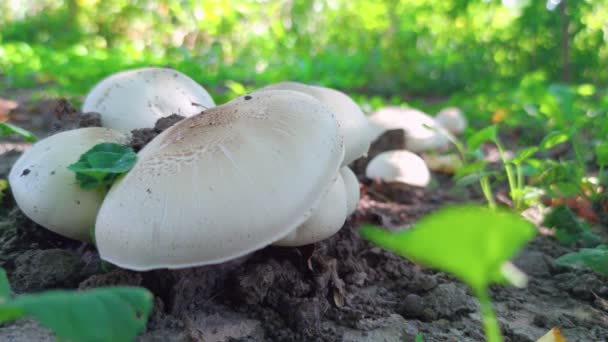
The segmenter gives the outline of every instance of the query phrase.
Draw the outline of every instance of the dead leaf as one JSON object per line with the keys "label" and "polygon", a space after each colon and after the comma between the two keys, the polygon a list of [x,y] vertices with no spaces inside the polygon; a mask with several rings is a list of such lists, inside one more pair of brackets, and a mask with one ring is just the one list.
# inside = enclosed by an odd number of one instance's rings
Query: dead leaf
{"label": "dead leaf", "polygon": [[559,328],[555,327],[554,328],[549,331],[549,332],[535,342],[567,342],[565,338],[563,337]]}

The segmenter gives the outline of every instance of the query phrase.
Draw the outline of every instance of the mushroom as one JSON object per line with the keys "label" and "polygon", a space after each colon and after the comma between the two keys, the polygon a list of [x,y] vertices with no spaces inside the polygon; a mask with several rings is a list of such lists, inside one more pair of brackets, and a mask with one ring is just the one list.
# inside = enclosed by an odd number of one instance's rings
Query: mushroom
{"label": "mushroom", "polygon": [[294,82],[281,82],[264,87],[258,90],[259,91],[278,89],[298,91],[305,93],[315,98],[324,104],[335,114],[339,124],[340,134],[344,137],[345,151],[345,157],[342,166],[346,166],[355,160],[367,154],[371,142],[368,138],[369,124],[364,114],[358,105],[348,96],[342,92],[329,88],[317,86],[310,86],[305,84]]}
{"label": "mushroom", "polygon": [[424,160],[417,155],[409,151],[403,150],[395,150],[381,153],[371,160],[366,169],[366,176],[373,179],[377,178],[387,182],[398,182],[421,187],[428,185],[431,179],[430,172]]}
{"label": "mushroom", "polygon": [[413,152],[422,152],[432,150],[444,149],[448,147],[450,142],[449,136],[449,132],[442,127],[430,116],[416,109],[408,109],[397,107],[386,107],[377,111],[370,116],[369,120],[371,124],[371,141],[376,140],[384,131],[392,129],[403,129],[405,133],[406,143],[406,148]]}
{"label": "mushroom", "polygon": [[75,174],[66,168],[71,164],[77,161],[82,154],[97,144],[103,142],[126,143],[128,138],[119,132],[106,128],[93,127],[72,130],[59,133],[39,141],[23,154],[13,166],[9,175],[9,180],[16,203],[24,214],[40,225],[50,230],[67,237],[84,241],[90,241],[96,215],[105,195],[104,190],[85,190],[80,188],[76,180]]}
{"label": "mushroom", "polygon": [[436,115],[435,120],[441,126],[454,135],[459,135],[463,133],[467,126],[467,122],[466,118],[463,113],[459,108],[453,107],[449,107],[443,109]]}
{"label": "mushroom", "polygon": [[360,194],[359,184],[357,179],[353,172],[347,167],[342,167],[337,178],[330,191],[326,194],[321,203],[315,212],[305,223],[301,225],[294,231],[284,238],[274,243],[274,245],[283,246],[299,246],[316,243],[325,239],[335,234],[342,228],[347,217],[355,211]]}
{"label": "mushroom", "polygon": [[347,215],[350,215],[355,212],[358,203],[360,198],[360,188],[359,183],[357,178],[351,169],[347,167],[343,167],[340,169],[340,173],[343,179],[345,186],[346,191],[347,209]]}
{"label": "mushroom", "polygon": [[137,163],[130,172],[110,189],[98,214],[95,230],[96,242],[102,258],[121,267],[137,270],[161,268],[178,268],[219,263],[239,257],[266,246],[288,235],[309,218],[333,186],[344,155],[344,148],[335,117],[330,110],[309,96],[298,92],[276,90],[247,95],[183,120],[160,134],[139,152]]}
{"label": "mushroom", "polygon": [[343,226],[347,216],[347,195],[344,181],[340,172],[330,190],[324,197],[314,214],[303,224],[293,231],[290,234],[274,243],[274,245],[283,246],[300,246],[310,244],[321,241],[335,234]]}
{"label": "mushroom", "polygon": [[125,71],[114,74],[102,80],[89,92],[84,101],[83,112],[97,112],[101,114],[103,126],[127,133],[134,129],[153,127],[155,123],[159,118],[175,114],[188,117],[215,106],[213,100],[205,89],[187,76],[180,72],[169,68],[148,67]]}

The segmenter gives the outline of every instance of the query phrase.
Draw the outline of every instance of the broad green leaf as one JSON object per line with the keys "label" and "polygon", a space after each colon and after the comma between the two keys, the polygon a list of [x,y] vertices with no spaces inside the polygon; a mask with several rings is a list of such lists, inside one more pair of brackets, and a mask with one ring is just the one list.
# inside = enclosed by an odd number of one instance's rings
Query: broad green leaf
{"label": "broad green leaf", "polygon": [[362,228],[362,236],[381,246],[420,263],[454,275],[476,290],[483,289],[491,283],[503,279],[501,270],[503,263],[508,260],[537,233],[532,224],[513,212],[500,210],[493,210],[483,206],[463,205],[446,208],[425,217],[409,230],[393,233],[369,225]]}
{"label": "broad green leaf", "polygon": [[0,137],[15,134],[21,136],[25,141],[30,142],[36,142],[37,138],[30,132],[24,129],[14,125],[6,123],[0,123]]}
{"label": "broad green leaf", "polygon": [[558,131],[554,131],[547,135],[540,144],[540,145],[543,150],[547,150],[554,147],[555,146],[565,142],[569,140],[569,136],[566,134]]}
{"label": "broad green leaf", "polygon": [[463,177],[471,174],[480,172],[484,170],[488,163],[487,161],[483,160],[480,160],[467,164],[460,168],[455,172],[454,177],[455,179],[459,179]]}
{"label": "broad green leaf", "polygon": [[78,161],[68,166],[68,168],[76,173],[76,178],[80,186],[85,189],[91,189],[103,186],[110,186],[120,175],[129,171],[134,165],[137,159],[137,156],[130,147],[113,143],[102,143],[95,146],[83,154]]}
{"label": "broad green leaf", "polygon": [[470,137],[467,141],[467,145],[470,150],[477,150],[483,143],[488,142],[496,142],[498,134],[498,130],[497,125],[491,125],[477,132]]}
{"label": "broad green leaf", "polygon": [[153,304],[151,294],[143,288],[127,287],[115,287],[111,288],[102,288],[84,291],[49,291],[37,294],[19,296],[10,303],[12,307],[21,308],[25,314],[34,318],[43,325],[51,329],[59,339],[84,342],[105,342],[110,341],[123,342],[130,342],[144,329]]}
{"label": "broad green leaf", "polygon": [[608,142],[603,142],[603,143],[596,146],[595,148],[596,160],[598,165],[603,166],[608,166]]}
{"label": "broad green leaf", "polygon": [[23,312],[20,308],[11,306],[10,303],[10,295],[11,289],[9,281],[6,272],[3,268],[0,268],[0,322],[6,322],[18,319],[23,316]]}
{"label": "broad green leaf", "polygon": [[522,163],[536,153],[539,149],[538,147],[532,146],[534,147],[529,147],[518,152],[517,155],[510,161],[514,164],[520,164]]}
{"label": "broad green leaf", "polygon": [[608,276],[608,250],[604,244],[595,248],[583,248],[576,252],[574,252],[563,255],[556,259],[556,262],[561,265],[578,266],[585,266],[598,273]]}
{"label": "broad green leaf", "polygon": [[555,237],[562,243],[567,244],[571,244],[577,241],[582,240],[588,241],[592,243],[595,242],[599,242],[598,238],[590,232],[587,225],[576,217],[573,211],[568,207],[564,205],[558,205],[551,210],[551,212],[546,215],[543,222],[543,226],[550,228],[554,228],[556,230]]}

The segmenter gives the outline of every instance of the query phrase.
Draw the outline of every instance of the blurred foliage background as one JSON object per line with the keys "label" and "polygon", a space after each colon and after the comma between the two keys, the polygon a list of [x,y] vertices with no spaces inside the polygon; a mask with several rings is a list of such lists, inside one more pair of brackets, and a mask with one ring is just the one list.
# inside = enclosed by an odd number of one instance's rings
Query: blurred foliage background
{"label": "blurred foliage background", "polygon": [[32,87],[54,96],[66,96],[76,102],[98,81],[112,72],[145,65],[171,66],[187,74],[208,88],[219,103],[256,87],[285,79],[325,85],[347,91],[369,110],[388,103],[413,105],[431,111],[445,105],[459,105],[473,119],[479,119],[481,125],[493,120],[515,125],[525,122],[532,128],[539,120],[559,129],[568,127],[570,120],[605,118],[608,107],[608,43],[608,1],[604,0],[314,0],[24,0],[5,0],[0,2],[0,96],[11,89]]}

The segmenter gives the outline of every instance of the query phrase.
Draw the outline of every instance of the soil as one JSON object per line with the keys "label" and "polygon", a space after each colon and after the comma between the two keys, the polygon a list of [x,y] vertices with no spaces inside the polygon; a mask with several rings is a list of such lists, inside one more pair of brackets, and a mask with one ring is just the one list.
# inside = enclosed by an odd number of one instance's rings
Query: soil
{"label": "soil", "polygon": [[[390,229],[406,229],[426,214],[446,205],[480,199],[475,191],[453,191],[449,177],[435,174],[436,186],[426,189],[414,188],[370,181],[363,176],[364,162],[359,161],[355,168],[362,183],[362,197],[356,210],[338,234],[320,243],[298,248],[268,247],[236,260],[218,265],[185,269],[136,272],[120,269],[101,261],[92,245],[69,240],[46,230],[27,219],[16,207],[9,193],[0,206],[0,265],[7,270],[15,293],[35,292],[47,289],[64,288],[81,289],[112,285],[134,285],[147,287],[155,294],[155,306],[146,331],[139,337],[140,341],[412,341],[421,332],[425,341],[484,341],[477,303],[467,288],[451,276],[429,270],[375,246],[360,238],[357,230],[364,223],[380,224]],[[608,341],[608,284],[605,279],[589,271],[562,267],[555,264],[554,258],[572,250],[559,244],[552,237],[540,235],[515,258],[514,263],[530,276],[529,286],[524,289],[502,286],[492,286],[491,294],[506,341],[535,341],[553,327],[558,327],[568,341]],[[54,341],[50,332],[29,320],[0,326],[0,341]],[[155,127],[134,132],[133,147],[139,148],[161,131],[180,119],[174,118]],[[0,178],[5,178],[20,152],[11,151],[0,154]],[[38,130],[51,132],[56,115],[43,120],[38,117],[42,111],[29,111]],[[403,143],[390,132],[380,149],[392,149]],[[62,102],[63,113],[70,113],[75,127],[92,120],[81,118]]]}

